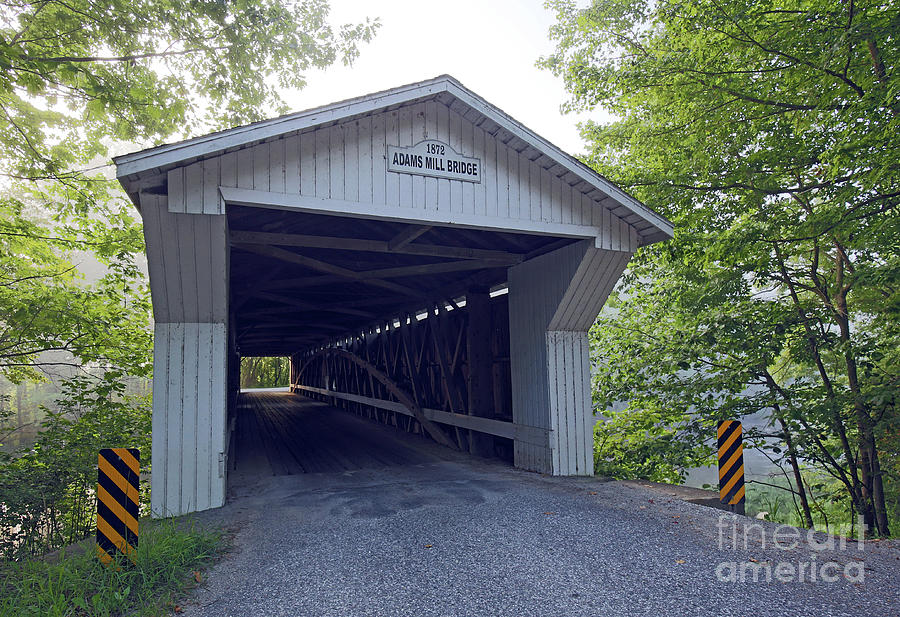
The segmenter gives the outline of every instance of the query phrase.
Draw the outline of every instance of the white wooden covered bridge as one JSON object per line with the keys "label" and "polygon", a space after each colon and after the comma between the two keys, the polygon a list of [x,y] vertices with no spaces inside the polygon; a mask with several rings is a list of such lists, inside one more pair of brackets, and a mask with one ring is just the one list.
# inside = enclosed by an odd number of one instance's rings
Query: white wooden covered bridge
{"label": "white wooden covered bridge", "polygon": [[637,247],[672,237],[672,224],[446,75],[435,79],[116,158],[118,177],[143,216],[155,320],[153,403],[152,510],[159,517],[222,506],[235,431],[241,431],[236,402],[240,356],[291,356],[292,391],[474,454],[509,458],[517,467],[559,475],[592,474],[592,415],[587,330]]}

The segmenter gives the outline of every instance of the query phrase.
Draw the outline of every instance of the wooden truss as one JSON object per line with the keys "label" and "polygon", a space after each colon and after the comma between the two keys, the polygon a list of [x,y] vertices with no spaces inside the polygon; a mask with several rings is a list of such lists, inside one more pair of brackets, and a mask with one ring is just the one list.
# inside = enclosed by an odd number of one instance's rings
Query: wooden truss
{"label": "wooden truss", "polygon": [[425,433],[438,442],[457,449],[482,455],[508,457],[511,453],[509,440],[528,431],[512,424],[509,355],[509,339],[507,295],[490,299],[486,290],[470,293],[462,306],[450,301],[432,306],[425,315],[406,314],[402,322],[387,323],[336,348],[326,347],[292,358],[292,388],[296,391],[412,433]]}

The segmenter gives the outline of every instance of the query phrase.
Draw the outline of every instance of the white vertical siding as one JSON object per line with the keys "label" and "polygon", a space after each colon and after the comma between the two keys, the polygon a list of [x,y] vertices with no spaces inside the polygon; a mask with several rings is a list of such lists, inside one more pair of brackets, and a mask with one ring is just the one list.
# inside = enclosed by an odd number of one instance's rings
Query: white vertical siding
{"label": "white vertical siding", "polygon": [[587,331],[590,327],[625,268],[631,257],[630,253],[589,248],[572,276],[570,284],[560,299],[548,326],[549,330]]}
{"label": "white vertical siding", "polygon": [[553,473],[557,475],[593,475],[593,418],[591,398],[590,365],[587,332],[549,331],[547,335],[548,360],[547,367],[551,393],[549,404],[551,423],[555,424],[551,439]]}
{"label": "white vertical siding", "polygon": [[[222,207],[218,192],[221,174],[220,163],[228,154],[208,160],[171,170],[167,173],[168,195],[167,209],[173,213],[196,214],[223,214]],[[143,206],[144,194],[141,198]]]}
{"label": "white vertical siding", "polygon": [[354,121],[343,124],[344,164],[344,199],[352,201],[358,201],[359,195],[359,177],[361,173],[362,163],[361,149],[368,145],[360,143],[359,136],[359,121]]}
{"label": "white vertical siding", "polygon": [[[155,321],[169,322],[169,316],[167,290],[164,283],[166,275],[166,259],[167,255],[162,246],[161,212],[167,212],[167,197],[158,195],[141,195],[143,225],[149,277],[151,281],[151,297]],[[156,372],[156,362],[153,368]]]}
{"label": "white vertical siding", "polygon": [[[582,241],[515,266],[509,270],[509,309],[513,420],[517,423],[551,430],[551,441],[558,440],[559,418],[550,412],[551,407],[550,398],[557,395],[549,379],[547,328],[570,282],[591,242]],[[555,472],[558,467],[553,462],[552,443],[541,446],[516,442],[515,447],[515,466],[547,473]]]}
{"label": "white vertical siding", "polygon": [[[170,186],[182,191],[174,200],[158,195],[141,195],[141,211],[143,216],[155,320],[153,393],[151,511],[155,517],[179,515],[223,505],[225,493],[224,469],[220,468],[219,456],[225,453],[226,379],[227,372],[228,260],[227,222],[222,213],[217,190],[221,177],[227,181],[238,182],[237,155],[227,155],[169,173]],[[269,151],[255,153],[269,161]],[[254,173],[249,173],[243,181],[254,182]],[[253,164],[250,171],[256,169],[256,182],[262,177]]]}
{"label": "white vertical siding", "polygon": [[157,323],[154,328],[153,433],[151,511],[154,517],[176,516],[223,505],[225,493],[225,476],[218,462],[220,453],[225,453],[226,437],[224,429],[225,409],[226,340],[225,323]]}
{"label": "white vertical siding", "polygon": [[168,351],[168,335],[170,323],[156,323],[154,329],[154,365],[152,415],[152,441],[151,464],[152,473],[151,486],[151,512],[154,517],[165,516],[166,492],[166,482],[169,464],[169,451],[167,435],[168,385],[163,383],[168,377],[169,356]]}
{"label": "white vertical siding", "polygon": [[581,241],[515,266],[509,270],[509,302],[513,416],[516,423],[550,429],[549,443],[544,446],[515,442],[515,465],[528,469],[559,475],[589,475],[593,473],[592,436],[593,423],[587,331],[626,264],[631,254],[597,249],[592,241]]}
{"label": "white vertical siding", "polygon": [[[502,130],[495,136],[441,103],[428,101],[277,139],[168,171],[169,210],[174,213],[219,214],[224,212],[218,193],[219,185],[371,204],[375,212],[408,217],[410,208],[504,218],[512,221],[561,223],[598,228],[598,248],[634,253],[638,244],[638,233],[599,202],[594,200],[540,166],[541,156],[531,160],[500,139],[511,137]],[[426,138],[445,141],[462,154],[482,160],[482,182],[477,184],[461,181],[387,172],[385,161],[387,145],[411,146]]]}
{"label": "white vertical siding", "polygon": [[166,197],[142,194],[141,201],[155,321],[188,323],[201,322],[225,322],[228,316],[227,301],[227,264],[228,254],[227,221],[224,215],[186,214],[169,211],[166,207]]}
{"label": "white vertical siding", "polygon": [[299,135],[293,135],[284,139],[284,192],[289,193],[300,193],[300,180],[301,176],[300,157],[300,139]]}

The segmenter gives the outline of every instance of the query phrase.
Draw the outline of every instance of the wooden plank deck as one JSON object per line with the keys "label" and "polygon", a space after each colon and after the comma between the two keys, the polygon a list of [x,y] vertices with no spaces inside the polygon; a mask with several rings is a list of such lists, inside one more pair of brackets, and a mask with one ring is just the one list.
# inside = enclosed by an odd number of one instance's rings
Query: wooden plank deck
{"label": "wooden plank deck", "polygon": [[236,449],[236,471],[240,474],[277,475],[292,475],[308,473],[334,473],[372,468],[425,464],[446,460],[454,454],[448,449],[445,454],[437,447],[418,436],[410,435],[299,395],[286,392],[241,392],[238,404]]}

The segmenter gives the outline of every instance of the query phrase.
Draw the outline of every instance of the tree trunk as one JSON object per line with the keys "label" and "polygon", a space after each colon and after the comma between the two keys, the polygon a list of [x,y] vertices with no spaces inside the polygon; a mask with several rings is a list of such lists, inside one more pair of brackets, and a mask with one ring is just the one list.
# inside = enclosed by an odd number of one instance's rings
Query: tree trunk
{"label": "tree trunk", "polygon": [[784,441],[788,449],[789,459],[797,486],[797,492],[800,499],[805,523],[808,529],[812,529],[814,525],[808,500],[794,444],[787,424],[779,417],[778,421],[782,429],[784,437]]}
{"label": "tree trunk", "polygon": [[837,399],[832,382],[827,372],[816,342],[816,336],[810,325],[808,316],[801,302],[793,281],[789,275],[779,245],[775,243],[774,248],[784,282],[788,287],[793,303],[805,330],[809,347],[815,364],[825,387],[829,402],[832,406],[832,420],[834,430],[840,440],[841,446],[848,466],[853,488],[850,494],[858,509],[863,515],[865,523],[870,529],[874,527],[875,520],[874,513],[871,503],[866,497],[865,478],[861,481],[856,458],[850,445],[837,404]]}
{"label": "tree trunk", "polygon": [[[857,423],[860,465],[866,510],[864,516],[868,525],[882,535],[889,535],[889,530],[881,469],[872,421],[863,399],[859,383],[856,360],[853,354],[847,305],[845,292],[841,291],[834,298],[834,312],[840,331],[840,337],[845,349],[844,356],[849,388],[854,396],[854,412]],[[837,268],[842,272],[840,263]],[[837,260],[842,259],[839,253]]]}

